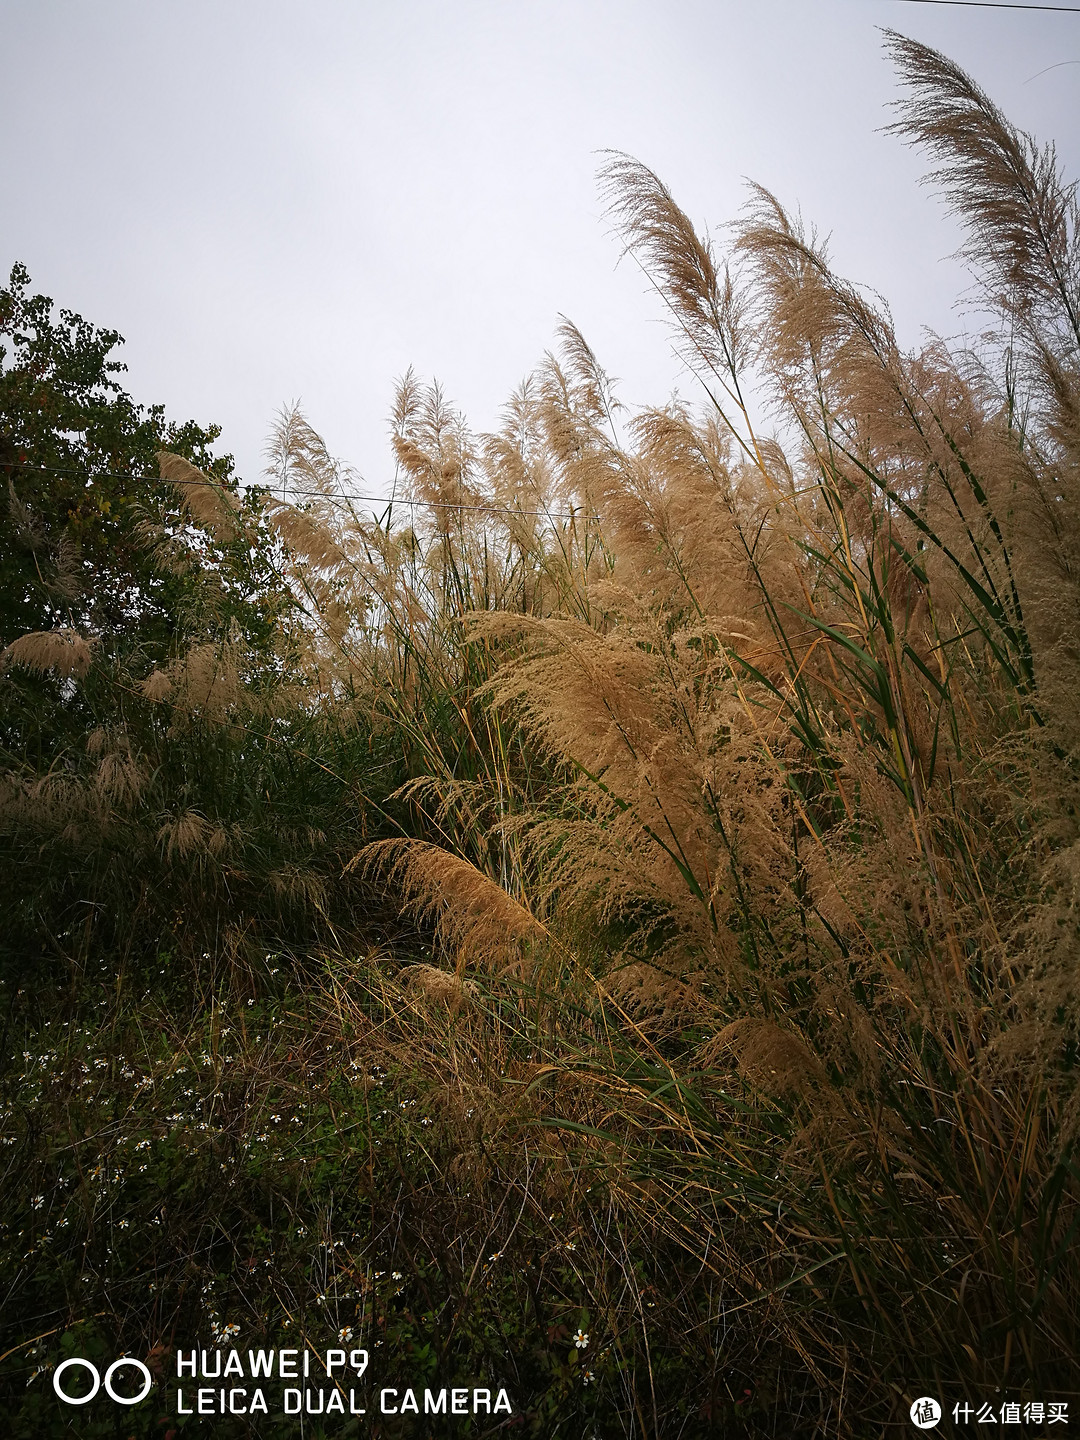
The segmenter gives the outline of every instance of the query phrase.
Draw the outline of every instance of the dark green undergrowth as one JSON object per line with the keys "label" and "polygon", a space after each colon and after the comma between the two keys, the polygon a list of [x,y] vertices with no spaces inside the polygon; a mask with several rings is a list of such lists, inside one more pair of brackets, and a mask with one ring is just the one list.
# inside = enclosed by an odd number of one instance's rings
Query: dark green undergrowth
{"label": "dark green undergrowth", "polygon": [[[614,1436],[631,1433],[768,1434],[774,1417],[791,1412],[789,1383],[757,1331],[723,1318],[716,1279],[690,1277],[676,1245],[643,1228],[596,1167],[576,1168],[558,1138],[538,1125],[542,1110],[529,1086],[539,1053],[516,990],[490,993],[467,1020],[409,996],[385,955],[347,963],[310,960],[303,976],[286,955],[267,954],[258,975],[208,994],[172,981],[167,960],[139,977],[81,976],[71,989],[5,994],[9,1059],[2,1080],[3,1183],[0,1264],[4,1404],[12,1436],[160,1436],[189,1426],[220,1435],[435,1434],[435,1420],[345,1419],[323,1431],[317,1418],[281,1415],[282,1382],[268,1383],[269,1417],[200,1419],[177,1413],[176,1350],[364,1347],[371,1357],[362,1388],[373,1411],[379,1387],[504,1387],[513,1405],[513,1434]],[[151,1359],[161,1386],[129,1414],[102,1397],[77,1412],[59,1401],[50,1383],[54,1367],[71,1354],[107,1364],[125,1352]],[[478,1417],[445,1422],[446,1433],[480,1436],[498,1427]]]}

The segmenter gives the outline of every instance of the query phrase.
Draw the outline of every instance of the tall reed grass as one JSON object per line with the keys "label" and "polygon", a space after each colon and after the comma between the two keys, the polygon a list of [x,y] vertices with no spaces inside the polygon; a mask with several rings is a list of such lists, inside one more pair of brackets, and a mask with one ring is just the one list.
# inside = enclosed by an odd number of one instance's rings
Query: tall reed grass
{"label": "tall reed grass", "polygon": [[[299,411],[285,414],[273,437],[268,490],[250,504],[268,530],[289,620],[259,687],[236,671],[215,717],[225,733],[250,735],[256,695],[264,734],[345,782],[358,817],[330,848],[340,865],[306,893],[336,939],[358,873],[428,939],[416,986],[452,1006],[428,1061],[448,1097],[463,1088],[460,1050],[480,1007],[513,1050],[493,1070],[525,1107],[484,1152],[497,1168],[536,1145],[556,1155],[580,1224],[601,1204],[611,1228],[663,1256],[686,1296],[703,1381],[678,1430],[864,1435],[905,1413],[914,1396],[1065,1398],[1074,1382],[1078,1308],[1077,900],[1080,283],[1076,199],[1049,150],[1014,129],[971,79],[942,55],[890,31],[886,42],[906,88],[893,130],[934,157],[934,181],[964,225],[989,333],[976,350],[900,348],[884,301],[835,274],[823,243],[757,187],[722,258],[695,230],[660,179],[628,156],[611,155],[601,175],[610,214],[653,281],[705,400],[628,413],[580,332],[564,323],[560,347],[514,395],[498,434],[475,438],[438,390],[403,380],[393,420],[401,499],[376,518],[340,500],[346,477]],[[676,1434],[675,1409],[656,1395],[639,1253],[626,1253],[621,1304],[645,1339],[620,1403],[623,1434]],[[140,683],[143,701],[179,710],[195,681],[211,696],[229,653],[190,648]],[[210,531],[244,522],[182,462],[162,456],[162,471]],[[175,817],[165,852],[215,854],[205,814]],[[747,1387],[723,1374],[726,1326],[740,1354]],[[8,663],[36,663],[25,641]]]}

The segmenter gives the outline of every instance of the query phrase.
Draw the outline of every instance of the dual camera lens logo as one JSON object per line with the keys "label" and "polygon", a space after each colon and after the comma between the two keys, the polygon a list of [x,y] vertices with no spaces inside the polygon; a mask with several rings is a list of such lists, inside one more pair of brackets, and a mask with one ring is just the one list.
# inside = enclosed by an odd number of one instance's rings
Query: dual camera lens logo
{"label": "dual camera lens logo", "polygon": [[[132,1405],[139,1403],[147,1396],[153,1384],[151,1372],[143,1362],[133,1357],[123,1357],[114,1361],[106,1370],[103,1378],[94,1363],[79,1357],[66,1359],[57,1367],[53,1376],[53,1387],[59,1398],[71,1405],[82,1405],[92,1400],[103,1386],[109,1397],[119,1404]],[[912,1404],[909,1412],[912,1423],[919,1429],[935,1428],[940,1421],[942,1413],[940,1404],[932,1397],[921,1397]],[[122,1395],[113,1386],[113,1377],[123,1368],[134,1368],[142,1377],[142,1387],[136,1395]],[[91,1387],[87,1394],[73,1395],[65,1390],[62,1380],[66,1372],[79,1366],[91,1376]]]}
{"label": "dual camera lens logo", "polygon": [[[59,1398],[71,1405],[83,1405],[94,1399],[103,1385],[106,1392],[111,1399],[122,1405],[134,1405],[143,1400],[152,1388],[153,1380],[150,1370],[143,1362],[133,1357],[123,1357],[114,1361],[107,1369],[103,1378],[94,1363],[79,1357],[74,1357],[59,1363],[53,1375],[53,1387]],[[141,1390],[136,1395],[124,1395],[113,1388],[113,1377],[125,1367],[133,1368],[140,1372],[143,1382]],[[87,1394],[73,1395],[65,1390],[61,1380],[67,1371],[78,1366],[90,1373],[91,1388]]]}

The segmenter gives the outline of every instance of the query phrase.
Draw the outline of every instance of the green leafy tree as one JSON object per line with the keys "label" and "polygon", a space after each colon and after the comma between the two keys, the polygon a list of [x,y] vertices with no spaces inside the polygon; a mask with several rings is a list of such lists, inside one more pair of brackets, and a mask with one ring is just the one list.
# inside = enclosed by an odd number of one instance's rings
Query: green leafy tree
{"label": "green leafy tree", "polygon": [[341,874],[341,861],[322,835],[346,832],[337,770],[315,758],[326,738],[290,662],[302,639],[294,596],[281,575],[281,550],[258,508],[239,495],[231,458],[213,453],[218,427],[168,421],[161,406],[142,407],[124,390],[116,352],[122,338],[32,292],[26,268],[16,265],[0,301],[0,858],[19,900],[0,949],[27,954],[70,951],[73,916],[94,914],[113,934],[93,941],[153,949],[176,924],[192,935],[219,934],[249,902],[257,908],[268,894],[301,911],[323,898],[326,873]]}
{"label": "green leafy tree", "polygon": [[155,455],[163,449],[179,453],[226,485],[232,484],[233,459],[211,452],[220,427],[167,421],[162,406],[141,407],[124,389],[118,378],[127,368],[114,356],[123,339],[116,331],[100,329],[65,308],[56,313],[50,297],[32,293],[27,268],[17,263],[0,295],[0,479],[3,489],[0,529],[0,644],[27,632],[65,625],[107,635],[138,626],[145,634],[151,615],[164,622],[170,610],[169,577],[156,568],[137,531],[140,508],[162,490]]}

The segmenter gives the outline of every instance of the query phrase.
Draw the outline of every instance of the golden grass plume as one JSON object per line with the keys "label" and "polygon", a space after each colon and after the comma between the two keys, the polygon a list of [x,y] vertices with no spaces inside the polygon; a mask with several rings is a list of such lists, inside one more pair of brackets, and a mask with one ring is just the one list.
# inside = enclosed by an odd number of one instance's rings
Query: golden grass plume
{"label": "golden grass plume", "polygon": [[93,659],[94,638],[87,639],[69,626],[52,630],[27,633],[17,638],[0,653],[0,671],[10,665],[18,665],[41,674],[51,671],[63,678],[85,676]]}
{"label": "golden grass plume", "polygon": [[467,965],[491,963],[504,968],[521,961],[520,945],[545,938],[548,929],[494,881],[467,860],[430,843],[407,839],[390,839],[364,846],[347,867],[374,875],[403,892],[406,910],[419,920],[433,923],[439,942],[453,953],[459,975]]}

